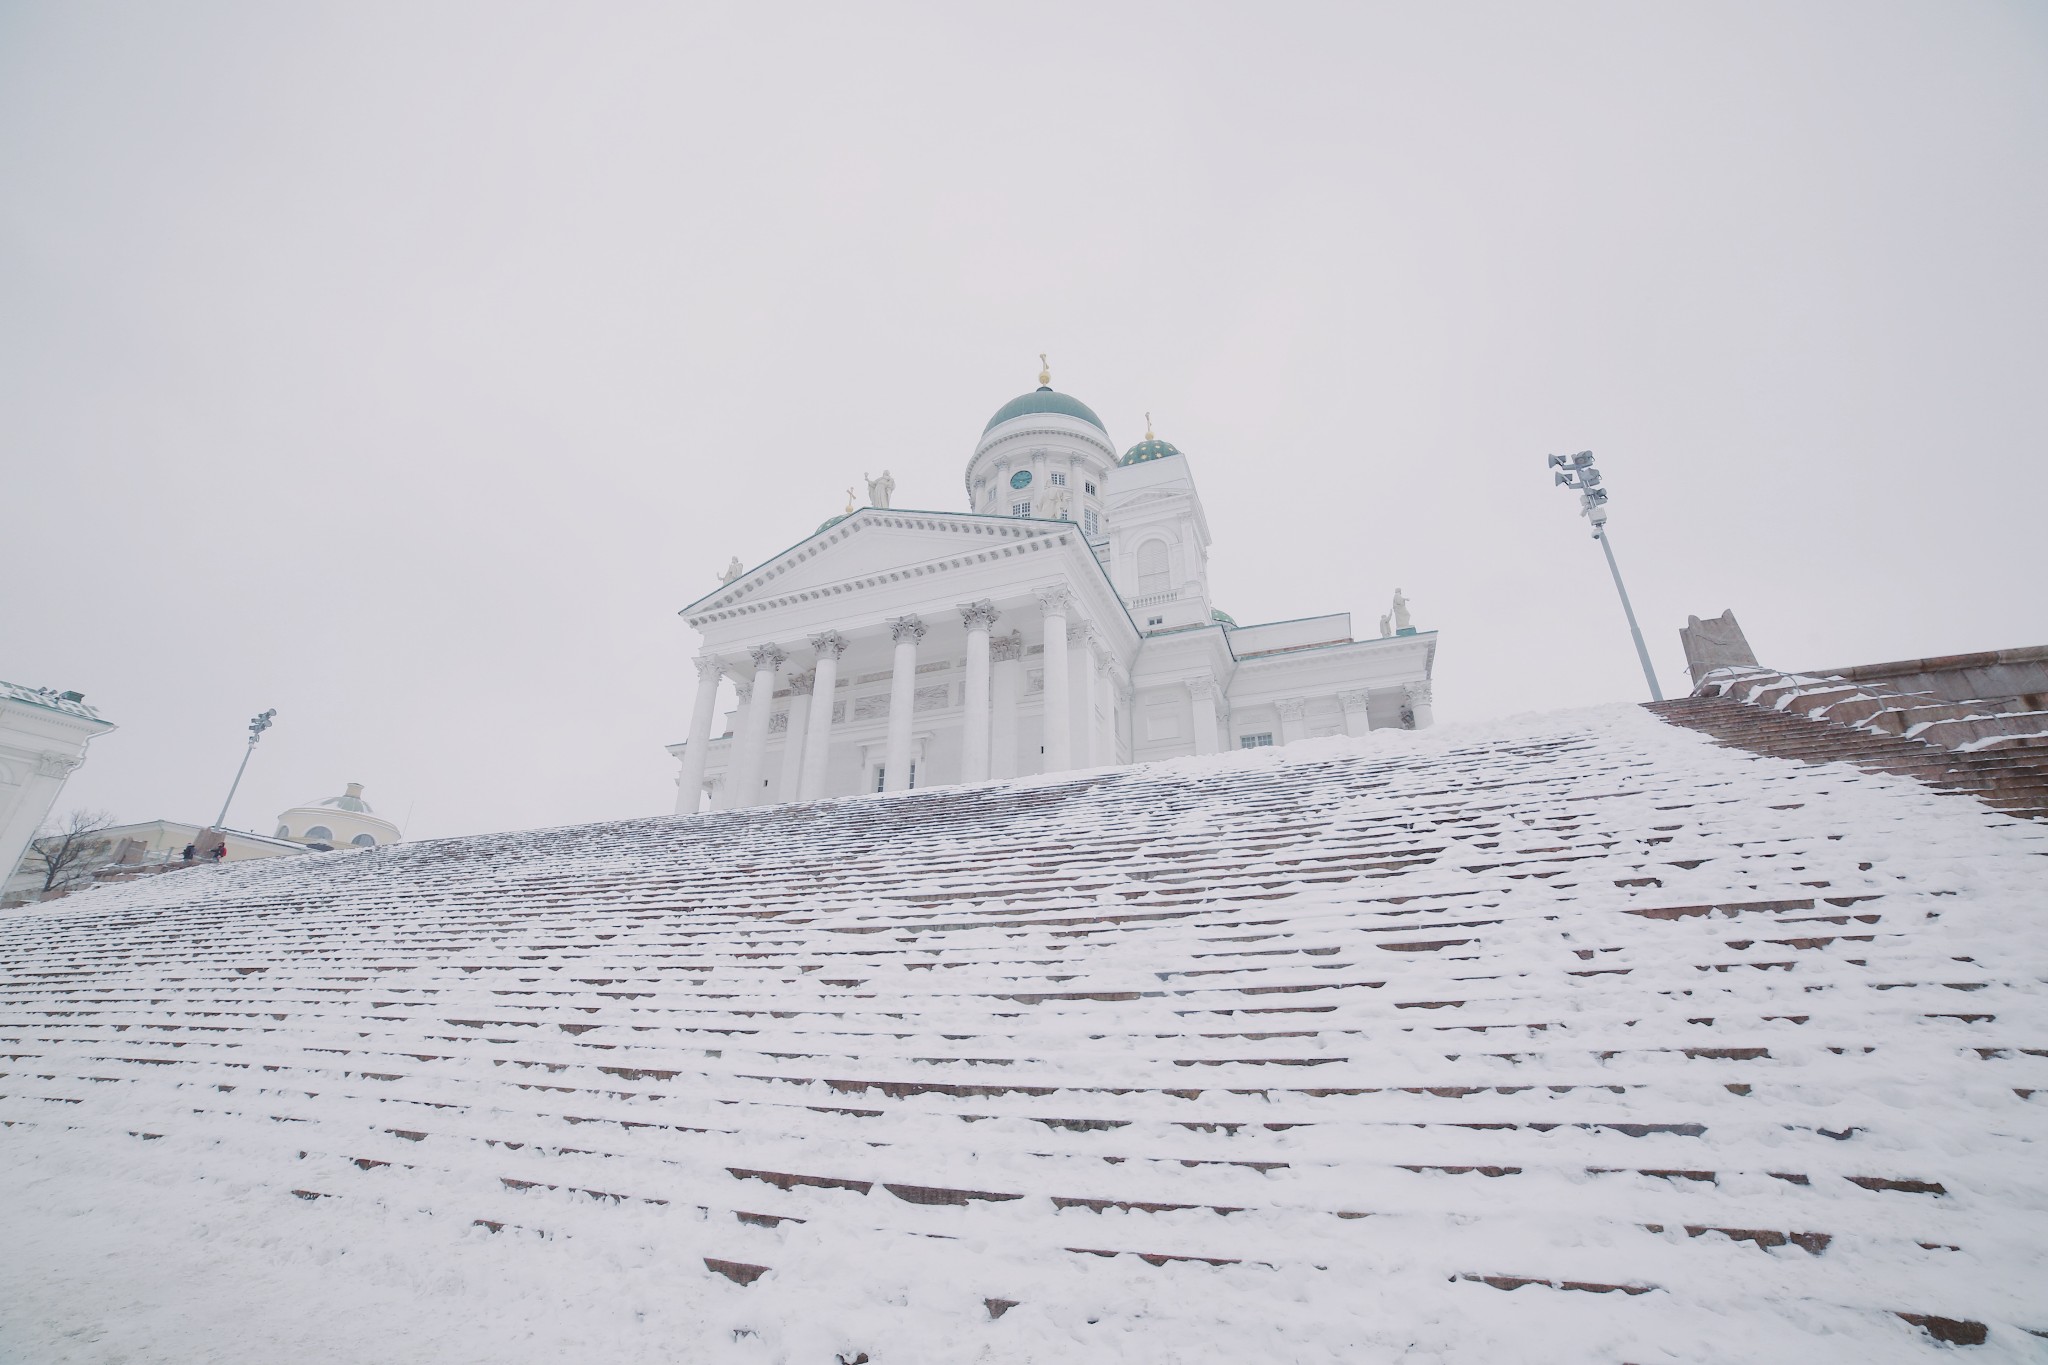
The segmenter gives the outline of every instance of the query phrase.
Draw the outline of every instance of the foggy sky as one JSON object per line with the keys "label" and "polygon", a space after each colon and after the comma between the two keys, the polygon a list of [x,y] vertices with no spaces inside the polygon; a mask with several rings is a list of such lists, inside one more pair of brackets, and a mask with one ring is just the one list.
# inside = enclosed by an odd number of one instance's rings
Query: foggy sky
{"label": "foggy sky", "polygon": [[1808,668],[2048,642],[2041,591],[2048,342],[2048,11],[2033,3],[1856,4],[756,6],[5,4],[0,20],[0,679],[81,691],[115,723],[62,798],[131,820],[213,818],[255,711],[278,708],[230,822],[267,831],[273,812],[355,781],[414,838],[668,811],[697,642],[677,616],[734,554],[754,565],[840,510],[863,472],[894,471],[898,506],[964,509],[960,473],[989,414],[1035,382],[1039,351],[1125,447],[1155,429],[1186,452],[1210,516],[1215,599],[1242,623],[1346,609],[1366,635],[1398,585],[1439,638],[1438,723],[1642,696],[1643,685],[1599,550],[1542,457],[1593,448],[1613,490],[1613,539],[1667,690],[1683,690],[1677,626],[1732,606],[1765,663]]}

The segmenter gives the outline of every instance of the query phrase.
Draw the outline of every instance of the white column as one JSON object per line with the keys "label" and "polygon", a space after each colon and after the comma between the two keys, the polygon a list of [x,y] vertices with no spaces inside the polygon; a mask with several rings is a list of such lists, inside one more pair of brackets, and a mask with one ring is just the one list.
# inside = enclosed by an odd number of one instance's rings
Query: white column
{"label": "white column", "polygon": [[1431,680],[1425,679],[1404,685],[1404,702],[1403,715],[1404,727],[1410,729],[1428,728],[1433,722],[1433,701]]}
{"label": "white column", "polygon": [[1307,736],[1307,728],[1305,718],[1306,702],[1298,698],[1280,700],[1276,705],[1281,719],[1282,734],[1279,741],[1282,745],[1293,743]]}
{"label": "white column", "polygon": [[995,779],[1006,779],[1019,775],[1019,711],[1024,693],[1024,643],[1020,633],[1014,631],[1009,634],[992,638],[990,648],[992,660],[991,695],[991,743],[990,776]]}
{"label": "white column", "polygon": [[905,790],[909,785],[918,642],[926,632],[925,624],[913,614],[889,622],[895,645],[885,757],[885,791]]}
{"label": "white column", "polygon": [[1195,754],[1200,755],[1213,754],[1218,751],[1218,720],[1214,680],[1208,676],[1187,680],[1192,702]]}
{"label": "white column", "polygon": [[836,674],[839,660],[850,642],[838,632],[826,632],[809,640],[817,656],[814,685],[814,698],[809,715],[797,799],[808,802],[822,799],[827,773],[831,721],[835,702]]}
{"label": "white column", "polygon": [[1348,736],[1363,736],[1369,732],[1369,694],[1367,690],[1359,689],[1340,692],[1337,697],[1343,710],[1344,733]]}
{"label": "white column", "polygon": [[775,793],[775,801],[785,803],[797,800],[805,745],[808,735],[808,720],[813,701],[814,671],[791,674],[791,697]]}
{"label": "white column", "polygon": [[1097,726],[1098,739],[1096,761],[1098,766],[1117,764],[1121,760],[1118,750],[1115,707],[1114,659],[1108,650],[1106,642],[1102,642],[1094,657],[1095,673],[1094,702],[1098,717]]}
{"label": "white column", "polygon": [[984,782],[990,778],[991,702],[990,630],[999,613],[992,603],[984,600],[960,608],[967,635],[962,771],[961,780],[967,782]]}
{"label": "white column", "polygon": [[1073,765],[1072,758],[1070,672],[1068,665],[1067,613],[1071,602],[1071,593],[1066,588],[1050,588],[1037,591],[1044,624],[1044,772],[1068,771]]}
{"label": "white column", "polygon": [[1082,768],[1096,767],[1104,763],[1095,706],[1094,660],[1097,647],[1097,631],[1089,624],[1077,624],[1069,629],[1069,653],[1071,708],[1073,719],[1074,766]]}
{"label": "white column", "polygon": [[771,643],[749,650],[756,669],[736,742],[737,753],[732,772],[733,782],[732,805],[737,808],[761,804],[767,729],[772,708],[776,674],[787,655],[780,647]]}
{"label": "white column", "polygon": [[697,814],[703,799],[706,769],[711,730],[716,714],[717,695],[722,676],[720,660],[708,654],[698,656],[694,659],[698,681],[690,728],[683,754],[676,809],[679,814]]}

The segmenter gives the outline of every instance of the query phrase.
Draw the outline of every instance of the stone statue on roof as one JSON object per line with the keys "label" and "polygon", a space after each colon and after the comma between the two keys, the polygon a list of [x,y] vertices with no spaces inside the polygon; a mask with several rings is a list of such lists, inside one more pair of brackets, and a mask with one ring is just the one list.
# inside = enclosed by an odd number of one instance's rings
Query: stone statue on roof
{"label": "stone statue on roof", "polygon": [[1391,623],[1391,613],[1381,615],[1379,619],[1379,633],[1381,638],[1387,638],[1393,636],[1393,629]]}
{"label": "stone statue on roof", "polygon": [[1392,615],[1396,633],[1409,630],[1412,625],[1409,610],[1409,602],[1401,589],[1397,587],[1392,604]]}
{"label": "stone statue on roof", "polygon": [[879,478],[870,479],[864,473],[863,478],[867,485],[868,493],[868,504],[873,507],[883,509],[890,509],[895,482],[889,471],[885,468]]}
{"label": "stone statue on roof", "polygon": [[724,572],[719,577],[720,584],[730,584],[745,573],[744,567],[737,556],[733,556]]}

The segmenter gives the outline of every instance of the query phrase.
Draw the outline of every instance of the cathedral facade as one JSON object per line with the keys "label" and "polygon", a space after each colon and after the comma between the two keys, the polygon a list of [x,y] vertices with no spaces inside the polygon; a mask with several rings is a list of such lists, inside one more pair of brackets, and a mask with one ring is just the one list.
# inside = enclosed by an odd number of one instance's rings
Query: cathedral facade
{"label": "cathedral facade", "polygon": [[[1041,374],[1040,387],[1007,403],[990,419],[965,468],[966,512],[893,509],[889,476],[870,483],[870,505],[830,520],[805,539],[748,570],[735,562],[722,586],[679,612],[703,638],[689,738],[669,749],[681,765],[677,811],[734,807],[1066,771],[1430,724],[1435,634],[1410,627],[1401,597],[1376,638],[1354,639],[1348,612],[1240,626],[1212,601],[1208,572],[1209,529],[1187,457],[1152,434],[1119,456],[1100,418]],[[717,724],[720,681],[733,682],[741,702]]]}

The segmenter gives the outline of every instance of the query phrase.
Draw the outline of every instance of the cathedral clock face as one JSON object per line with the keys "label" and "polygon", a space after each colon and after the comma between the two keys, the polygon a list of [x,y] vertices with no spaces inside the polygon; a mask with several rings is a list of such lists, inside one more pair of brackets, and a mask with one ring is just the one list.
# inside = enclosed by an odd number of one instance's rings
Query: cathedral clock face
{"label": "cathedral clock face", "polygon": [[1020,470],[1013,474],[1010,480],[1010,487],[1020,490],[1029,486],[1032,481],[1033,476],[1030,470]]}

